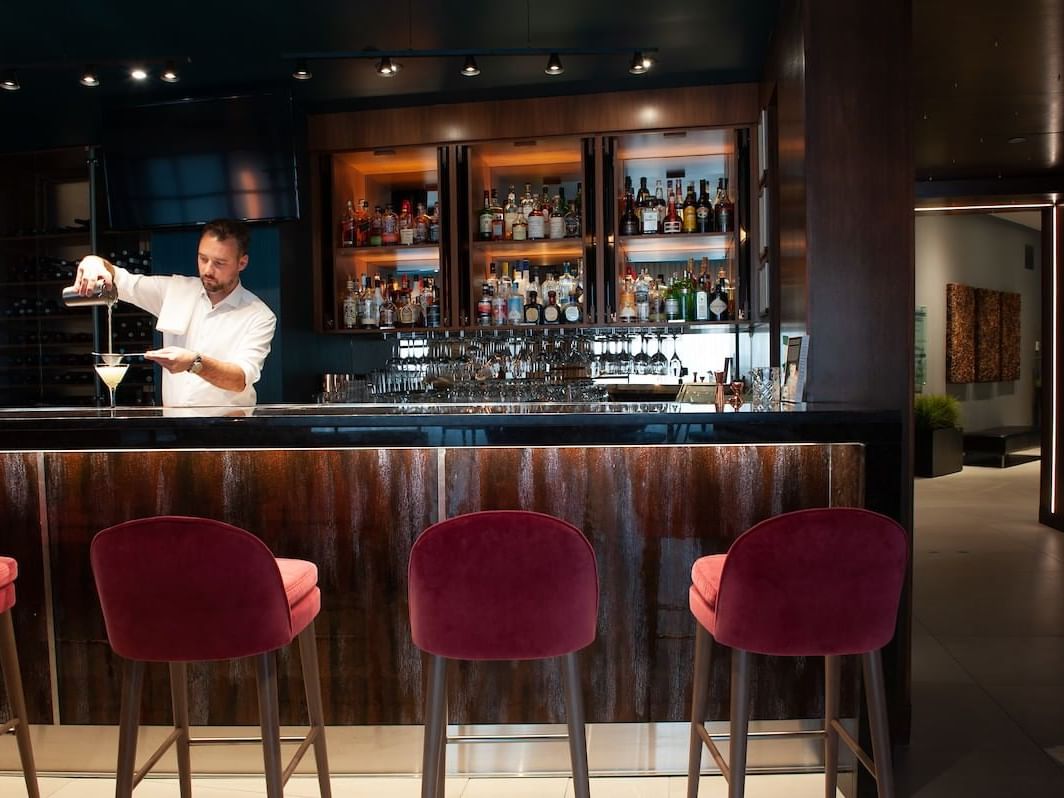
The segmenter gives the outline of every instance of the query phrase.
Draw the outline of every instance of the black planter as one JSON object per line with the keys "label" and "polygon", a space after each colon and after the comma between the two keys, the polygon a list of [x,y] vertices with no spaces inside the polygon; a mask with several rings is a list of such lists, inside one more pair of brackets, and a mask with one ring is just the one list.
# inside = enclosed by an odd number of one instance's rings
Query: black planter
{"label": "black planter", "polygon": [[914,474],[921,477],[934,477],[961,471],[963,464],[963,433],[961,429],[949,428],[950,429],[916,430],[915,441]]}

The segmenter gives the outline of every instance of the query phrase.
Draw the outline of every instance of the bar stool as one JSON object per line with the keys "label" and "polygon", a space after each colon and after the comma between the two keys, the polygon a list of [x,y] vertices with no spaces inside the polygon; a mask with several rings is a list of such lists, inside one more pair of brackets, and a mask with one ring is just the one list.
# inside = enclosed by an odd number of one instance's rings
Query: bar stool
{"label": "bar stool", "polygon": [[16,560],[0,555],[0,667],[9,704],[14,715],[6,722],[0,722],[0,734],[15,733],[19,755],[28,794],[31,798],[39,798],[39,791],[32,749],[27,715],[17,653],[11,610],[15,603],[15,583],[18,573]]}
{"label": "bar stool", "polygon": [[[431,667],[425,699],[422,798],[435,798],[443,796],[447,738],[446,672],[448,660],[524,660],[561,657],[572,772],[576,797],[589,798],[589,788],[584,714],[577,651],[591,644],[595,637],[598,602],[598,578],[594,551],[576,527],[548,515],[523,511],[485,511],[458,516],[428,527],[412,546],[408,570],[410,623],[414,644],[430,655]],[[498,741],[536,741],[564,739],[566,735],[513,736]],[[450,742],[476,741],[477,736],[455,736]]]}
{"label": "bar stool", "polygon": [[[190,738],[187,689],[187,662],[255,657],[267,796],[282,798],[285,783],[308,748],[313,744],[321,798],[331,798],[319,676],[313,622],[321,607],[316,565],[306,561],[275,558],[259,539],[238,527],[205,518],[163,516],[129,521],[100,531],[91,542],[91,562],[111,648],[128,661],[124,665],[116,788],[117,798],[126,798],[171,745],[176,745],[181,798],[191,796],[190,745],[247,741]],[[311,728],[305,738],[284,738],[284,742],[301,742],[291,762],[282,770],[276,651],[298,637]],[[134,767],[145,662],[168,662],[175,729],[138,772]]]}
{"label": "bar stool", "polygon": [[[687,798],[697,798],[702,748],[704,742],[729,784],[729,798],[741,798],[744,793],[750,698],[749,671],[751,653],[781,656],[823,656],[825,660],[825,795],[836,795],[839,738],[848,745],[876,780],[879,798],[893,798],[894,791],[883,672],[880,649],[892,639],[909,554],[905,530],[887,517],[861,509],[835,508],[806,510],[782,514],[755,525],[735,540],[726,554],[700,558],[694,565],[688,604],[697,621]],[[709,685],[711,641],[731,647],[730,748],[727,764],[704,726]],[[874,758],[869,758],[838,720],[841,655],[861,655]]]}

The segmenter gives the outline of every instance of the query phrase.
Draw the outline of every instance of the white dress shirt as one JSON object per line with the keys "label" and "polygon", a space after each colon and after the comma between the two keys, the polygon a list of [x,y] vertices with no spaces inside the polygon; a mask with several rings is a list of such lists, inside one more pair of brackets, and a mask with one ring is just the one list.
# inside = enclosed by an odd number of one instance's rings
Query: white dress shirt
{"label": "white dress shirt", "polygon": [[264,362],[269,353],[276,326],[276,317],[266,304],[241,285],[213,307],[198,277],[137,275],[115,266],[115,281],[119,299],[129,302],[158,317],[156,327],[163,335],[163,345],[180,347],[238,365],[245,374],[245,389],[239,392],[220,389],[193,373],[171,373],[164,368],[162,375],[163,404],[170,407],[248,406],[256,404],[255,383],[259,380]]}

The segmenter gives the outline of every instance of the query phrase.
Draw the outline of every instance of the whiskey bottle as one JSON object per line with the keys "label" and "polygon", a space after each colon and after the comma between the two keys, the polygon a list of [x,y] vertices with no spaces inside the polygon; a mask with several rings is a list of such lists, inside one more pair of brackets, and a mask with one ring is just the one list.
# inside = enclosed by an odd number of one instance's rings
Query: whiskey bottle
{"label": "whiskey bottle", "polygon": [[348,329],[353,329],[357,327],[358,323],[358,298],[355,292],[354,282],[351,278],[346,281],[346,292],[342,304],[342,314],[344,327]]}
{"label": "whiskey bottle", "polygon": [[383,214],[380,206],[376,206],[374,213],[370,220],[369,246],[382,246],[383,240]]}
{"label": "whiskey bottle", "polygon": [[479,214],[478,235],[479,240],[486,241],[490,241],[492,237],[492,230],[493,214],[491,206],[490,193],[490,189],[485,189],[483,206]]}
{"label": "whiskey bottle", "polygon": [[431,220],[426,211],[426,206],[422,203],[418,203],[417,208],[417,213],[415,218],[414,239],[414,244],[424,244],[428,242],[429,238],[429,229],[431,224]]}
{"label": "whiskey bottle", "polygon": [[562,186],[554,200],[551,214],[549,220],[549,238],[554,239],[560,239],[564,238],[566,234],[565,215],[567,211],[564,194],[564,189]]}
{"label": "whiskey bottle", "polygon": [[694,191],[694,183],[689,181],[686,196],[683,203],[682,230],[685,233],[693,233],[697,232],[697,202]]}
{"label": "whiskey bottle", "polygon": [[524,186],[524,190],[520,202],[520,209],[526,219],[530,216],[535,204],[531,189],[531,184],[527,182]]}
{"label": "whiskey bottle", "polygon": [[355,212],[355,247],[365,247],[369,245],[370,230],[372,215],[369,210],[368,203],[366,199],[360,199]]}
{"label": "whiskey bottle", "polygon": [[559,324],[561,321],[561,309],[557,303],[557,293],[554,289],[548,292],[548,304],[542,308],[542,314],[543,324],[548,325]]}
{"label": "whiskey bottle", "polygon": [[522,209],[518,206],[518,211],[512,226],[512,240],[526,240],[528,237],[528,221]]}
{"label": "whiskey bottle", "polygon": [[539,203],[536,203],[527,218],[528,227],[527,236],[529,240],[537,240],[545,238],[546,232],[546,222],[542,208]]}
{"label": "whiskey bottle", "polygon": [[390,204],[386,204],[384,212],[382,216],[381,241],[383,246],[393,246],[399,244],[399,218]]}
{"label": "whiskey bottle", "polygon": [[355,214],[352,200],[348,200],[345,210],[341,218],[340,229],[340,247],[355,247]]}
{"label": "whiskey bottle", "polygon": [[639,222],[634,210],[631,190],[626,194],[624,212],[621,218],[620,234],[626,236],[636,235],[641,232]]}
{"label": "whiskey bottle", "polygon": [[707,193],[707,180],[700,178],[700,191],[696,209],[696,232],[701,233],[709,233],[713,231],[713,209]]}
{"label": "whiskey bottle", "polygon": [[[645,193],[642,186],[639,193],[644,197],[640,204],[641,234],[656,234],[660,232],[660,213],[656,198],[651,196],[648,191]],[[660,194],[661,189],[659,180],[657,189]],[[645,180],[641,178],[643,182],[645,187]]]}
{"label": "whiskey bottle", "polygon": [[647,178],[641,176],[639,190],[635,200],[636,213],[640,220],[640,227],[642,232],[647,232],[642,225],[642,216],[643,210],[651,204],[653,198],[647,186]]}
{"label": "whiskey bottle", "polygon": [[409,246],[414,244],[415,234],[415,224],[409,200],[402,200],[401,209],[398,219],[399,241],[401,245]]}
{"label": "whiskey bottle", "polygon": [[504,207],[504,238],[510,241],[513,237],[513,226],[519,212],[519,207],[517,206],[514,186],[510,184],[506,203]]}
{"label": "whiskey bottle", "polygon": [[440,212],[439,205],[437,202],[434,206],[433,213],[429,220],[428,237],[428,243],[440,243]]}
{"label": "whiskey bottle", "polygon": [[542,309],[537,300],[538,296],[536,291],[530,289],[528,292],[528,299],[524,307],[523,314],[523,320],[525,324],[541,324]]}
{"label": "whiskey bottle", "polygon": [[728,178],[723,178],[723,187],[720,193],[720,199],[716,207],[716,227],[717,231],[723,233],[732,232],[734,228],[734,205],[731,200],[728,193]]}
{"label": "whiskey bottle", "polygon": [[379,309],[379,325],[380,329],[391,329],[395,327],[396,321],[396,308],[392,296],[392,291],[389,289],[384,295],[382,302]]}
{"label": "whiskey bottle", "polygon": [[496,189],[491,189],[491,204],[490,209],[492,213],[491,230],[491,239],[497,241],[505,239],[505,211],[498,201]]}

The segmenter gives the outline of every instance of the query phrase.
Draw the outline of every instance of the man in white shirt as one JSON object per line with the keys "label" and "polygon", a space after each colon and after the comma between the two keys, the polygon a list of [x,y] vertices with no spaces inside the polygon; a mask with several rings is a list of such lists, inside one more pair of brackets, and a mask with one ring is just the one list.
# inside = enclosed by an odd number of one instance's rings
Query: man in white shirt
{"label": "man in white shirt", "polygon": [[254,384],[258,381],[275,332],[276,318],[268,306],[241,285],[239,276],[248,263],[249,229],[242,223],[226,219],[209,222],[203,229],[198,249],[198,278],[178,275],[164,276],[135,275],[97,256],[88,256],[79,263],[74,288],[84,296],[92,292],[99,281],[116,287],[119,299],[129,302],[158,317],[156,329],[163,333],[163,348],[146,352],[145,358],[158,363],[164,368],[162,386],[164,405],[174,407],[217,406],[247,406],[256,404]]}

